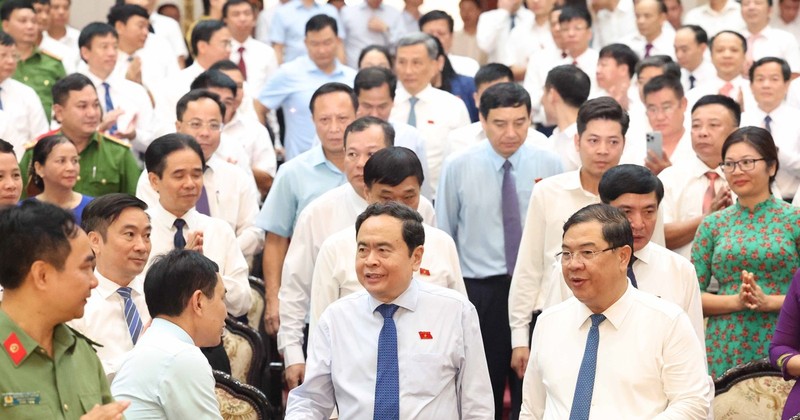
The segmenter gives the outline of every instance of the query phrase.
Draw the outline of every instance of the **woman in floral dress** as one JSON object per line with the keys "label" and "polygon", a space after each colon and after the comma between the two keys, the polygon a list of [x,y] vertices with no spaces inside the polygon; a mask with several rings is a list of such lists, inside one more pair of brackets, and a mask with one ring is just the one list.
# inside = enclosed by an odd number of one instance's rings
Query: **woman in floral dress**
{"label": "woman in floral dress", "polygon": [[[706,330],[706,345],[709,368],[712,376],[717,377],[734,366],[768,356],[768,347],[780,309],[794,273],[800,266],[800,210],[773,196],[770,186],[778,169],[778,152],[769,131],[756,127],[746,127],[737,130],[727,138],[722,148],[723,168],[729,187],[739,197],[736,203],[705,218],[698,229],[692,251],[692,258],[700,283],[704,315],[709,318]],[[719,290],[716,294],[707,292],[712,276],[719,282]]]}

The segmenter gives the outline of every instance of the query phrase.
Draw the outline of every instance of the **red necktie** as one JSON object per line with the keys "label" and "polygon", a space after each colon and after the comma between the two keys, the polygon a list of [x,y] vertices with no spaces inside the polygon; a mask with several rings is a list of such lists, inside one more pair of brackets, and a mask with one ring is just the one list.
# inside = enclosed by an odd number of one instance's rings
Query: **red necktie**
{"label": "red necktie", "polygon": [[730,97],[734,88],[731,82],[726,82],[723,86],[719,91],[719,94]]}
{"label": "red necktie", "polygon": [[709,185],[705,193],[703,201],[703,205],[702,209],[704,214],[707,214],[711,209],[712,203],[715,197],[716,193],[715,185],[715,181],[719,176],[716,172],[710,171],[705,174],[709,181]]}
{"label": "red necktie", "polygon": [[239,52],[240,58],[238,64],[238,68],[239,68],[245,80],[247,79],[247,73],[246,66],[243,55],[245,50],[244,46],[240,46],[238,49],[238,54]]}

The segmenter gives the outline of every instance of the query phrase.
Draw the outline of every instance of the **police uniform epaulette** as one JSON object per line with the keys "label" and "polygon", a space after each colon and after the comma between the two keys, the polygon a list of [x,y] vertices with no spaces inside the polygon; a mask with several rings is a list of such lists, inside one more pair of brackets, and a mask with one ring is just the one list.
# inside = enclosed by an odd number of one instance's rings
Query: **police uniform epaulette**
{"label": "police uniform epaulette", "polygon": [[131,146],[129,142],[125,140],[104,133],[104,134],[101,135],[106,139],[120,145],[125,146],[123,147],[131,148]]}
{"label": "police uniform epaulette", "polygon": [[39,49],[40,52],[45,55],[51,58],[55,59],[59,61],[62,61],[62,58],[57,55],[53,53],[43,49]]}
{"label": "police uniform epaulette", "polygon": [[61,129],[53,129],[39,136],[33,140],[29,142],[24,144],[23,147],[26,150],[33,148],[37,143],[37,142],[43,138],[53,135],[59,134],[60,130]]}
{"label": "police uniform epaulette", "polygon": [[97,347],[104,347],[103,345],[94,341],[83,334],[77,330],[68,325],[66,325],[69,330],[79,338],[84,340],[89,344],[96,350]]}
{"label": "police uniform epaulette", "polygon": [[31,141],[24,144],[23,147],[26,150],[32,149],[37,143],[38,141],[38,139]]}

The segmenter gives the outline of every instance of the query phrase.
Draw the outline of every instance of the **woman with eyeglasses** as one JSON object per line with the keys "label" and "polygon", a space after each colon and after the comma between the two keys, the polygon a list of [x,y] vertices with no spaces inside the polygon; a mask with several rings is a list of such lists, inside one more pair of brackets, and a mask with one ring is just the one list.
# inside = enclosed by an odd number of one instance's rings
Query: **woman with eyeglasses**
{"label": "woman with eyeglasses", "polygon": [[[692,258],[700,283],[703,311],[708,320],[706,328],[706,345],[709,368],[712,376],[718,377],[731,367],[768,356],[768,346],[782,305],[793,275],[800,265],[800,210],[773,196],[771,186],[779,167],[777,149],[769,132],[758,127],[744,127],[733,132],[725,141],[722,148],[722,167],[731,190],[738,198],[734,205],[706,216],[698,229],[692,251]],[[720,285],[716,293],[708,291],[713,276]]]}
{"label": "woman with eyeglasses", "polygon": [[29,171],[31,175],[31,183],[39,189],[41,193],[32,198],[44,202],[50,203],[68,210],[72,210],[79,225],[83,210],[94,197],[83,195],[73,190],[79,176],[80,170],[79,156],[75,145],[68,139],[61,135],[52,135],[40,139],[33,148],[33,154]]}

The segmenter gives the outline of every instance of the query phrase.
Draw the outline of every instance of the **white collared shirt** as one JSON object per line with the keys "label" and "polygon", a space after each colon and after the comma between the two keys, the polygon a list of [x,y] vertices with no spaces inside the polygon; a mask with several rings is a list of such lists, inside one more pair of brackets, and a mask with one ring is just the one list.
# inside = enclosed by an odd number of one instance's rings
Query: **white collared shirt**
{"label": "white collared shirt", "polygon": [[[346,30],[347,36],[344,41],[347,65],[353,68],[358,68],[358,59],[361,52],[366,46],[373,45],[390,46],[392,39],[396,37],[396,33],[400,28],[392,24],[400,18],[400,11],[385,2],[380,2],[377,8],[370,7],[366,2],[347,6],[340,11],[340,20]],[[373,18],[377,18],[389,27],[386,32],[378,32],[368,29],[369,21]]]}
{"label": "white collared shirt", "polygon": [[[476,37],[479,48],[488,55],[488,62],[495,62],[507,65],[513,64],[513,60],[508,55],[507,47],[511,31],[511,16],[507,10],[498,8],[481,13],[477,25]],[[514,27],[521,26],[528,27],[532,26],[536,16],[531,11],[524,7],[521,7],[517,10],[514,22]]]}
{"label": "white collared shirt", "polygon": [[[92,290],[91,295],[84,308],[84,316],[68,322],[69,326],[75,329],[90,339],[102,345],[102,347],[96,347],[97,354],[107,375],[113,375],[118,370],[124,355],[134,347],[125,316],[125,306],[124,299],[116,292],[121,286],[102,275],[99,271],[95,270],[95,276],[98,281],[98,286]],[[144,294],[144,272],[135,278],[126,286],[131,288],[131,297],[137,309],[143,328],[151,320]]]}
{"label": "white collared shirt", "polygon": [[458,74],[474,78],[475,75],[480,68],[480,64],[472,58],[458,55],[448,54],[448,57],[455,72]]}
{"label": "white collared shirt", "polygon": [[[336,300],[364,289],[358,280],[355,268],[357,246],[355,226],[353,225],[332,235],[323,242],[316,260],[311,288],[310,327],[309,331],[314,331],[319,318],[325,309]],[[440,229],[424,224],[425,236],[425,246],[420,268],[415,274],[418,280],[458,291],[466,296],[466,292],[455,244],[452,238]]]}
{"label": "white collared shirt", "polygon": [[27,142],[32,141],[49,130],[48,122],[42,104],[34,90],[28,86],[9,77],[0,83],[0,100],[3,106],[2,114],[6,123],[3,139],[12,144],[18,160],[22,159],[25,150],[24,146]]}
{"label": "white collared shirt", "polygon": [[[191,232],[203,232],[202,253],[217,264],[226,290],[225,301],[226,307],[229,313],[234,316],[240,316],[246,314],[251,306],[251,295],[248,277],[249,272],[247,262],[237,244],[234,232],[225,221],[204,215],[193,208],[181,217],[186,223],[183,229],[184,238],[188,238]],[[173,224],[177,217],[164,209],[157,201],[148,208],[147,212],[151,218],[152,229],[151,234],[151,251],[145,271],[152,265],[156,257],[165,254],[174,249],[174,240],[176,229]]]}
{"label": "white collared shirt", "polygon": [[[206,189],[209,205],[209,211],[212,217],[225,221],[236,233],[238,247],[245,256],[249,260],[263,248],[264,232],[254,224],[259,211],[258,204],[258,195],[252,176],[248,177],[241,169],[223,160],[215,153],[206,163],[207,167],[203,177],[203,184]],[[143,171],[137,184],[136,196],[152,207],[158,204],[159,197],[150,184],[147,171]]]}
{"label": "white collared shirt", "polygon": [[649,56],[662,55],[666,55],[675,60],[674,41],[675,35],[675,31],[670,28],[666,29],[662,29],[661,33],[652,42],[648,42],[646,38],[637,31],[623,38],[620,42],[627,45],[643,59],[646,54],[646,45],[651,43],[652,47]]}
{"label": "white collared shirt", "polygon": [[745,29],[745,24],[741,16],[741,7],[739,3],[734,0],[728,0],[721,11],[717,12],[711,8],[710,4],[704,4],[687,11],[683,20],[683,24],[692,24],[700,26],[707,32],[709,39],[722,30],[729,30],[739,32]]}
{"label": "white collared shirt", "polygon": [[800,73],[800,47],[795,37],[789,32],[767,26],[756,36],[744,28],[741,33],[748,41],[748,53],[752,52],[752,56],[753,62],[764,57],[775,57],[784,59],[794,73]]}
{"label": "white collared shirt", "polygon": [[740,127],[753,126],[765,128],[765,117],[769,115],[771,119],[770,127],[772,136],[778,149],[779,170],[776,175],[775,184],[785,198],[792,198],[800,185],[800,133],[797,129],[797,123],[800,119],[800,110],[783,103],[777,108],[768,114],[760,108],[754,108],[742,113]]}
{"label": "white collared shirt", "polygon": [[772,12],[769,23],[773,28],[783,30],[788,32],[792,34],[800,44],[800,20],[796,15],[793,21],[789,22],[784,22],[780,15],[780,7],[773,7]]}
{"label": "white collared shirt", "polygon": [[66,32],[65,34],[61,39],[56,39],[53,37],[46,31],[42,32],[43,37],[46,37],[60,43],[69,48],[72,48],[77,51],[79,56],[78,45],[78,41],[80,34],[80,30],[77,29],[68,25],[67,24],[65,28]]}
{"label": "white collared shirt", "polygon": [[171,18],[154,12],[155,13],[150,14],[149,21],[153,29],[155,34],[158,34],[160,38],[165,39],[172,49],[176,57],[189,57],[189,52],[180,25],[178,22]]}
{"label": "white collared shirt", "polygon": [[[703,349],[687,316],[677,305],[636,289],[629,285],[625,293],[603,313],[607,318],[600,324],[595,381],[590,414],[592,419],[623,418],[659,418],[706,419],[710,408],[708,376]],[[534,329],[532,347],[523,385],[523,400],[520,419],[561,419],[569,417],[581,362],[587,341],[591,311],[574,297],[540,314]]]}
{"label": "white collared shirt", "polygon": [[695,77],[694,89],[705,85],[715,78],[716,78],[716,70],[709,58],[704,57],[702,62],[695,70],[690,72],[687,68],[681,68],[681,81],[685,92],[688,92],[691,88],[691,84],[689,78],[690,75]]}
{"label": "white collared shirt", "polygon": [[[393,317],[397,333],[397,352],[399,371],[399,417],[403,419],[490,419],[494,412],[492,393],[476,310],[466,297],[457,292],[412,279],[409,288],[391,303],[400,306]],[[287,407],[286,420],[328,418],[336,404],[341,418],[373,418],[375,387],[377,373],[378,337],[385,321],[375,309],[381,304],[363,290],[334,302],[322,315],[308,348],[309,360],[303,385],[290,391]]]}
{"label": "white collared shirt", "polygon": [[[752,109],[758,106],[752,93],[749,81],[743,78],[740,74],[729,82],[734,87],[728,96],[738,102],[740,97],[744,103],[742,109]],[[687,103],[688,101],[687,109],[690,110],[699,99],[706,95],[715,94],[721,94],[721,90],[727,82],[715,75],[713,79],[709,80],[703,85],[695,88],[686,93]]]}
{"label": "white collared shirt", "polygon": [[[430,172],[430,184],[435,192],[438,181],[446,147],[446,140],[449,133],[457,128],[469,125],[471,123],[466,106],[462,100],[451,94],[429,85],[415,96],[420,100],[415,104],[416,128],[421,134],[425,141],[428,164]],[[410,94],[398,82],[394,104],[391,114],[391,119],[395,121],[407,122],[410,110]]]}
{"label": "white collared shirt", "polygon": [[272,140],[265,126],[258,121],[252,114],[242,113],[239,108],[229,123],[223,125],[220,149],[220,156],[234,158],[239,166],[245,163],[251,175],[253,168],[264,171],[274,178],[277,171],[277,159]]}
{"label": "white collared shirt", "polygon": [[[358,215],[367,208],[368,203],[357,194],[349,182],[322,194],[308,205],[299,215],[284,261],[279,297],[281,303],[279,308],[281,325],[278,334],[278,349],[283,353],[286,366],[304,362],[302,349],[303,341],[303,329],[307,321],[310,303],[310,291],[314,267],[319,250],[323,243],[328,237],[354,223]],[[419,211],[426,223],[433,224],[435,220],[434,208],[426,198],[420,197]]]}
{"label": "white collared shirt", "polygon": [[[658,176],[664,186],[664,195],[660,207],[664,214],[664,223],[671,223],[684,221],[703,215],[703,202],[705,194],[709,186],[709,180],[705,174],[710,171],[716,172],[719,176],[715,181],[715,191],[718,192],[727,185],[726,179],[720,167],[710,168],[695,155],[692,159],[687,159],[663,170]],[[672,250],[687,259],[691,258],[691,251],[693,240],[687,244]]]}
{"label": "white collared shirt", "polygon": [[181,97],[190,91],[191,83],[202,73],[207,70],[201,66],[196,59],[193,64],[179,71],[178,74],[167,81],[167,90],[165,106],[159,112],[168,113],[163,117],[169,119],[173,117],[176,122],[177,120],[176,107]]}
{"label": "white collared shirt", "polygon": [[580,157],[576,148],[574,139],[577,132],[577,124],[573,123],[567,127],[563,132],[556,126],[548,140],[549,149],[561,157],[562,166],[565,172],[574,171],[578,169],[581,165]]}
{"label": "white collared shirt", "polygon": [[[573,61],[565,62],[566,58],[562,57],[566,53],[556,47],[552,47],[537,52],[534,60],[529,60],[526,69],[525,75],[523,81],[523,86],[528,92],[531,98],[532,112],[531,112],[533,121],[537,123],[541,123],[545,122],[545,115],[541,103],[544,92],[544,87],[547,75],[551,69],[558,65],[565,64],[571,64]],[[596,73],[588,74],[592,86],[595,86]]]}
{"label": "white collared shirt", "polygon": [[[169,110],[166,102],[167,96],[170,91],[170,82],[181,71],[171,49],[163,48],[166,41],[157,34],[149,34],[144,47],[134,52],[132,57],[119,49],[117,63],[114,70],[115,75],[124,79],[133,57],[137,57],[141,60],[141,77],[143,85],[153,97],[157,110],[162,109]],[[176,121],[171,117],[174,113],[174,105],[172,111],[158,117],[171,123]]]}
{"label": "white collared shirt", "polygon": [[[243,55],[247,73],[246,83],[245,88],[249,94],[254,96],[259,94],[267,80],[277,71],[278,67],[277,57],[272,47],[250,36],[242,43],[232,38],[231,41],[231,47],[230,60],[234,63],[238,64],[241,57]],[[239,54],[239,47],[244,47],[243,54]]]}
{"label": "white collared shirt", "polygon": [[527,67],[529,59],[533,54],[546,50],[555,49],[556,46],[551,33],[549,21],[542,25],[538,25],[535,20],[531,26],[517,26],[511,31],[508,43],[506,47],[508,51],[506,53],[509,58],[510,64],[516,66]]}
{"label": "white collared shirt", "polygon": [[59,59],[64,67],[66,74],[70,74],[76,71],[78,65],[81,60],[79,50],[76,48],[72,48],[48,36],[43,36],[39,45],[39,49],[48,53],[52,56]]}
{"label": "white collared shirt", "polygon": [[594,35],[592,47],[599,50],[608,45],[617,42],[630,34],[638,32],[634,9],[634,3],[622,0],[620,0],[613,11],[605,9],[597,11],[595,20],[592,28]]}

